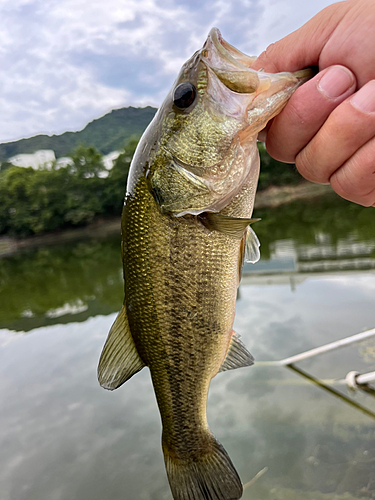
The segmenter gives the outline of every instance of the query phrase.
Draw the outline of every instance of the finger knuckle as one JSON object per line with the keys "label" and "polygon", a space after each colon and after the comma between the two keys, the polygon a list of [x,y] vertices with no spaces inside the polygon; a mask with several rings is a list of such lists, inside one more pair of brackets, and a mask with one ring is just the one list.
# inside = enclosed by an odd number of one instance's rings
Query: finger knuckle
{"label": "finger knuckle", "polygon": [[313,182],[320,183],[324,183],[327,181],[324,177],[315,167],[316,162],[315,160],[315,156],[311,147],[306,147],[300,151],[296,157],[295,161],[296,167],[302,176],[306,179]]}
{"label": "finger knuckle", "polygon": [[367,151],[358,157],[353,158],[331,176],[330,181],[332,187],[341,197],[360,204],[364,206],[372,206],[375,201],[375,162],[373,157]]}

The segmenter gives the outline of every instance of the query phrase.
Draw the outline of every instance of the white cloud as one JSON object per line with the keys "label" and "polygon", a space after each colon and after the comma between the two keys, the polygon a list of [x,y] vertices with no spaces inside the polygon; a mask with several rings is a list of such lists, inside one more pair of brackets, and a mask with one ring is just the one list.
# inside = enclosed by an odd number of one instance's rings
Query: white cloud
{"label": "white cloud", "polygon": [[90,120],[114,108],[129,105],[159,105],[183,62],[201,46],[210,28],[215,25],[221,29],[226,39],[244,51],[259,53],[268,43],[293,30],[330,2],[325,0],[302,6],[295,0],[240,0],[234,3],[220,0],[210,3],[203,3],[197,0],[129,0],[121,2],[114,0],[85,2],[87,0],[16,0],[12,2],[0,1],[0,13],[3,28],[0,33],[0,64],[3,72],[0,81],[0,102],[2,113],[0,125],[0,142],[43,132],[54,133],[80,129]]}

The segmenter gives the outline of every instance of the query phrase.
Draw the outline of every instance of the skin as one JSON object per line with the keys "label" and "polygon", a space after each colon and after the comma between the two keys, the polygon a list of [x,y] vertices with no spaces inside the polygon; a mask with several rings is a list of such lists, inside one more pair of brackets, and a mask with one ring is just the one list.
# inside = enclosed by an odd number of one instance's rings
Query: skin
{"label": "skin", "polygon": [[266,148],[275,159],[290,163],[295,163],[298,170],[306,179],[316,183],[329,184],[341,197],[364,206],[375,206],[375,29],[375,2],[371,0],[349,0],[334,4],[324,9],[299,29],[267,48],[252,65],[253,70],[263,68],[268,72],[291,71],[310,66],[317,66],[320,72],[311,80],[298,89],[280,115],[275,118],[259,136],[259,140],[266,140]]}

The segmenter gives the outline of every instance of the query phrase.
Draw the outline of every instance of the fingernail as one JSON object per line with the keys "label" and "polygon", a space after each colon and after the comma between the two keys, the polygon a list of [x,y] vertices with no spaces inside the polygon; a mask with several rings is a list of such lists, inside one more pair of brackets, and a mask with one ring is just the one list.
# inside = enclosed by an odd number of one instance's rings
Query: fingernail
{"label": "fingernail", "polygon": [[341,66],[334,66],[327,70],[327,71],[320,80],[318,86],[318,90],[322,93],[327,97],[331,99],[337,98],[343,94],[354,84],[355,80],[353,74],[347,69]]}
{"label": "fingernail", "polygon": [[352,105],[361,111],[367,113],[375,113],[375,82],[373,79],[360,89],[351,99]]}

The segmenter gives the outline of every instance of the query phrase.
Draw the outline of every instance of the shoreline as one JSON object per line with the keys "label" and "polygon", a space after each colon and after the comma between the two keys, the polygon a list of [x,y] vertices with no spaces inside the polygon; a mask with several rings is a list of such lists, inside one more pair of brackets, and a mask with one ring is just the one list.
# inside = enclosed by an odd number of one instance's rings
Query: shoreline
{"label": "shoreline", "polygon": [[334,193],[330,185],[325,185],[315,184],[306,181],[294,186],[271,186],[264,190],[256,193],[254,208],[266,208],[264,207],[274,208],[286,203],[288,203],[300,199],[311,199],[329,194]]}
{"label": "shoreline", "polygon": [[[13,237],[5,236],[0,236],[0,258],[11,255],[22,250],[33,248],[44,245],[48,246],[50,245],[61,244],[82,239],[100,238],[101,239],[116,234],[120,235],[121,221],[121,216],[109,218],[99,218],[86,226],[64,230],[60,230],[50,233],[22,238],[18,239]],[[272,186],[262,191],[256,193],[254,209],[267,207],[274,208],[286,203],[300,199],[310,199],[328,194],[333,192],[330,186],[324,185],[313,184],[309,182],[304,182],[295,186]]]}

